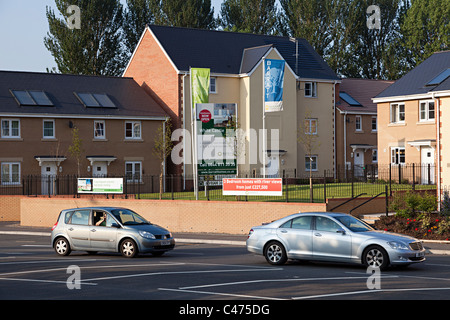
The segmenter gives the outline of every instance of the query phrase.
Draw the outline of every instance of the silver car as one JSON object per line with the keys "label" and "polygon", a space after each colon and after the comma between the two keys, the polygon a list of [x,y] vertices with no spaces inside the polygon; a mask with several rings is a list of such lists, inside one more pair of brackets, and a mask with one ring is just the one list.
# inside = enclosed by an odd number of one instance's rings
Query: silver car
{"label": "silver car", "polygon": [[264,255],[269,264],[278,265],[284,264],[289,259],[297,259],[360,263],[383,270],[392,265],[405,265],[425,261],[425,249],[420,241],[408,236],[376,230],[364,222],[350,215],[341,213],[297,213],[265,225],[254,227],[250,230],[246,244],[248,251]]}
{"label": "silver car", "polygon": [[139,253],[151,253],[157,256],[161,255],[165,252],[173,249],[175,245],[175,241],[171,233],[167,230],[157,225],[151,223],[133,211],[125,208],[109,207],[87,207],[85,208],[77,208],[64,210],[60,212],[58,219],[52,229],[51,243],[57,254],[63,256],[69,255],[71,251],[76,250],[86,251],[90,253],[95,253],[99,251],[106,252],[119,252],[125,257],[134,257]]}

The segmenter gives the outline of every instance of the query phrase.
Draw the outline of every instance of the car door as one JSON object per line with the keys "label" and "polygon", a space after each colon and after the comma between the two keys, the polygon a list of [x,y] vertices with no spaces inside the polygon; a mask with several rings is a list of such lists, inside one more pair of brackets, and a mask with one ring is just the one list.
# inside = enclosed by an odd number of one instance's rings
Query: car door
{"label": "car door", "polygon": [[351,258],[351,235],[343,231],[343,227],[330,218],[322,216],[316,216],[315,219],[313,234],[313,241],[312,245],[313,249],[313,258],[321,260],[330,260],[343,261]]}
{"label": "car door", "polygon": [[277,233],[278,237],[283,241],[286,246],[288,257],[293,258],[310,258],[312,255],[312,250],[313,246],[312,239],[312,230],[311,228],[312,216],[301,216],[292,219],[282,225],[278,228]]}
{"label": "car door", "polygon": [[[116,245],[117,239],[118,228],[111,225],[116,222],[113,218],[107,211],[101,210],[93,210],[92,215],[93,222],[90,229],[90,244],[92,250],[103,251],[115,251],[117,247]],[[106,217],[103,221],[102,217]]]}
{"label": "car door", "polygon": [[90,209],[81,209],[73,211],[68,222],[66,226],[66,231],[74,249],[90,249],[90,227],[89,223],[90,219]]}

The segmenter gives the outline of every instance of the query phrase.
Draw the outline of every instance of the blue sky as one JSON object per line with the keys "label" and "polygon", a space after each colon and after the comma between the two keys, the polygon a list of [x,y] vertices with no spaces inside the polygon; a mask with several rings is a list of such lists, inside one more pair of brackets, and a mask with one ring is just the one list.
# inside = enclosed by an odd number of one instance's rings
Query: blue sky
{"label": "blue sky", "polygon": [[[54,0],[0,0],[0,70],[28,71],[45,72],[47,67],[50,69],[56,66],[53,58],[44,45],[43,40],[48,31],[48,23],[46,17],[46,6],[56,9]],[[223,0],[212,0],[216,15],[220,9],[220,5]],[[125,0],[120,1],[125,4]]]}

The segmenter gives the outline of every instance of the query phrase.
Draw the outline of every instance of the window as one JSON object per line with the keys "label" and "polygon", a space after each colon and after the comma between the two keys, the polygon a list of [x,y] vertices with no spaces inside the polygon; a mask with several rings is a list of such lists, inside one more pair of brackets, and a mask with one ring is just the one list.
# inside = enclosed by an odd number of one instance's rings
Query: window
{"label": "window", "polygon": [[404,103],[398,103],[394,104],[391,104],[390,121],[392,123],[403,123],[405,120],[405,107]]}
{"label": "window", "polygon": [[372,116],[371,123],[371,128],[372,132],[377,132],[377,116]]}
{"label": "window", "polygon": [[358,115],[356,116],[355,117],[355,131],[362,131],[362,117]]}
{"label": "window", "polygon": [[1,122],[1,137],[4,138],[20,138],[20,121],[15,119],[2,119]]}
{"label": "window", "polygon": [[340,99],[345,100],[343,101],[347,102],[350,106],[361,107],[363,106],[355,99],[349,94],[348,94],[344,92],[340,92],[339,95]]}
{"label": "window", "polygon": [[52,102],[48,97],[45,92],[41,91],[26,91],[12,90],[11,92],[16,99],[18,101],[19,105],[30,106],[53,106]]}
{"label": "window", "polygon": [[311,229],[311,225],[312,217],[310,216],[302,216],[290,220],[279,227],[282,228],[288,228],[305,230],[309,230]]}
{"label": "window", "polygon": [[305,119],[305,134],[317,134],[317,131],[318,119]]}
{"label": "window", "polygon": [[450,77],[450,68],[447,69],[443,71],[438,75],[427,83],[426,86],[430,86],[437,85],[441,83],[449,77]]}
{"label": "window", "polygon": [[404,165],[405,163],[405,148],[403,147],[394,147],[392,148],[391,149],[391,164],[399,165],[400,164]]}
{"label": "window", "polygon": [[130,161],[125,163],[125,170],[126,178],[128,182],[139,182],[141,181],[142,163],[139,161]]}
{"label": "window", "polygon": [[[90,210],[76,210],[78,211],[74,211],[70,218],[70,224],[81,225],[89,225],[89,222]],[[67,215],[66,218],[67,220]]]}
{"label": "window", "polygon": [[20,163],[18,162],[2,162],[1,165],[1,183],[2,185],[13,184],[20,184]]}
{"label": "window", "polygon": [[306,82],[305,85],[305,97],[317,97],[317,83],[315,82]]}
{"label": "window", "polygon": [[421,101],[419,105],[419,121],[433,121],[435,118],[435,105],[434,101]]}
{"label": "window", "polygon": [[55,138],[55,121],[53,120],[43,120],[43,137],[44,139],[48,139]]}
{"label": "window", "polygon": [[214,77],[210,77],[210,87],[209,92],[212,93],[217,93],[217,79]]}
{"label": "window", "polygon": [[378,161],[378,154],[377,149],[373,149],[372,152],[372,163],[377,163]]}
{"label": "window", "polygon": [[105,139],[105,122],[103,121],[94,121],[94,139]]}
{"label": "window", "polygon": [[132,121],[134,122],[126,122],[125,125],[125,138],[128,139],[141,139],[141,122],[137,121],[137,122]]}
{"label": "window", "polygon": [[316,171],[318,170],[317,166],[318,156],[314,155],[310,156],[306,156],[305,159],[305,170],[308,171]]}
{"label": "window", "polygon": [[317,216],[315,224],[316,224],[316,230],[319,231],[337,232],[338,230],[342,229],[340,225],[330,219],[326,217]]}
{"label": "window", "polygon": [[112,108],[116,108],[115,104],[112,101],[107,94],[87,93],[75,93],[79,100],[83,103],[85,107],[97,107]]}

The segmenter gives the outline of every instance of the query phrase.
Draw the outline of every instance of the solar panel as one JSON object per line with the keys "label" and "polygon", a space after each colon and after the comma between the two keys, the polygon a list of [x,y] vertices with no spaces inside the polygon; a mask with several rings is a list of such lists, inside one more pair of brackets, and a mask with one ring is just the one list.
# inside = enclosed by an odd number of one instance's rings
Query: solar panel
{"label": "solar panel", "polygon": [[16,98],[20,105],[29,106],[53,106],[52,102],[48,97],[45,92],[41,91],[36,91],[16,90],[12,90],[11,92],[15,98]]}
{"label": "solar panel", "polygon": [[425,85],[428,86],[432,86],[437,85],[441,83],[445,80],[450,76],[450,67],[442,72],[437,76],[431,80]]}
{"label": "solar panel", "polygon": [[116,108],[115,104],[112,101],[106,94],[88,93],[75,93],[76,95],[86,107],[97,107],[112,108]]}
{"label": "solar panel", "polygon": [[348,94],[344,92],[340,92],[339,95],[340,98],[346,102],[351,106],[363,106],[360,103]]}

